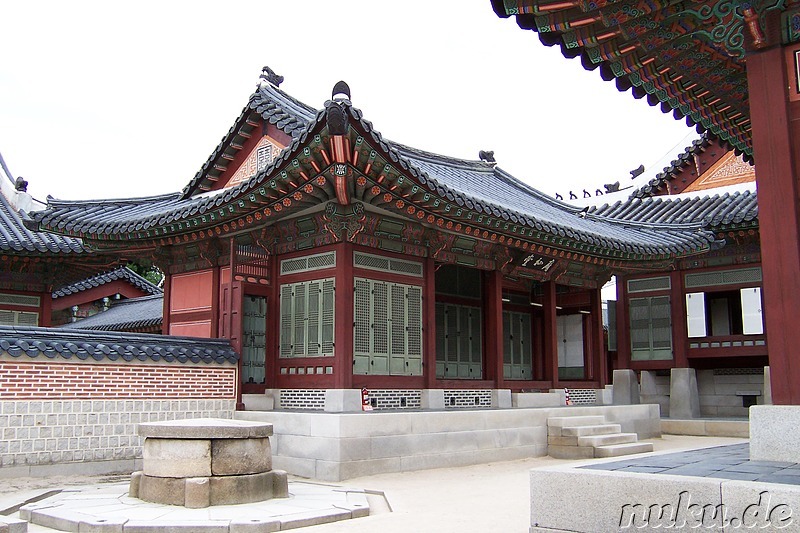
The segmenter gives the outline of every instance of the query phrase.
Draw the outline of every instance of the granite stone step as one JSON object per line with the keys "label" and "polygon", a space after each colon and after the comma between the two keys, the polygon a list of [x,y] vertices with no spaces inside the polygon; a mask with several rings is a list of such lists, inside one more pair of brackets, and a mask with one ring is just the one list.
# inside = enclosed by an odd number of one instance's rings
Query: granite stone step
{"label": "granite stone step", "polygon": [[600,458],[615,457],[633,454],[652,452],[653,450],[653,444],[648,442],[634,442],[630,443],[617,444],[595,447],[594,450],[594,457]]}
{"label": "granite stone step", "polygon": [[594,447],[584,447],[565,445],[548,445],[548,456],[558,459],[590,459],[595,457],[595,451]]}
{"label": "granite stone step", "polygon": [[577,440],[577,446],[589,446],[596,447],[620,444],[633,443],[637,442],[638,438],[636,433],[617,433],[613,434],[597,435],[578,437]]}
{"label": "granite stone step", "polygon": [[598,425],[605,423],[605,417],[601,415],[586,415],[582,416],[554,417],[547,418],[547,423],[548,427],[556,427],[561,428],[566,426],[571,427],[581,426]]}
{"label": "granite stone step", "polygon": [[573,436],[578,437],[594,435],[621,433],[621,424],[600,424],[598,425],[574,426],[566,426],[561,428],[561,436]]}

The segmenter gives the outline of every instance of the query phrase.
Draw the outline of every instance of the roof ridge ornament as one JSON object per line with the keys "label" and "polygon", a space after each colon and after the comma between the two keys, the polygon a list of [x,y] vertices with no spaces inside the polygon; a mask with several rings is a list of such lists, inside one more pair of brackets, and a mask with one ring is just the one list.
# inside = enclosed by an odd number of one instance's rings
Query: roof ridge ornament
{"label": "roof ridge ornament", "polygon": [[[284,81],[284,77],[275,73],[269,66],[264,66],[262,69],[262,73],[260,74],[259,79],[265,81],[270,84],[277,88]],[[259,81],[259,86],[261,86],[263,82]]]}
{"label": "roof ridge ornament", "polygon": [[349,101],[351,98],[351,94],[350,89],[347,83],[341,80],[334,85],[332,91],[332,95],[331,99],[334,101],[347,100]]}
{"label": "roof ridge ornament", "polygon": [[497,164],[494,155],[494,150],[490,151],[480,150],[478,155],[480,160],[485,162]]}

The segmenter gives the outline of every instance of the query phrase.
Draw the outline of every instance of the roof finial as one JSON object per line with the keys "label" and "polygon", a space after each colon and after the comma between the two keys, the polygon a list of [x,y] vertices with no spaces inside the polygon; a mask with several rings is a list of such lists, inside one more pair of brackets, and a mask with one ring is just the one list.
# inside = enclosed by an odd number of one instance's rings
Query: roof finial
{"label": "roof finial", "polygon": [[23,192],[27,192],[28,181],[24,180],[21,176],[16,178],[15,185],[15,190],[18,191]]}
{"label": "roof finial", "polygon": [[276,87],[277,87],[284,81],[284,77],[275,73],[269,66],[263,66],[261,75],[259,76],[260,80],[264,80],[269,83]]}
{"label": "roof finial", "polygon": [[479,153],[479,157],[481,161],[483,161],[491,163],[496,163],[496,161],[494,157],[494,151],[490,151],[480,150]]}
{"label": "roof finial", "polygon": [[347,83],[343,81],[338,81],[334,86],[332,92],[332,100],[350,100],[351,96],[350,89]]}

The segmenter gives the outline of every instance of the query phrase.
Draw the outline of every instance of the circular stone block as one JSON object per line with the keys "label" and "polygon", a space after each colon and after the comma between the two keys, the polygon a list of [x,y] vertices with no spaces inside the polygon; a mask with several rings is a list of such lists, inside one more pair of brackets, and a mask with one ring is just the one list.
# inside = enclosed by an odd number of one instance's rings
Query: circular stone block
{"label": "circular stone block", "polygon": [[211,441],[211,471],[214,476],[225,476],[261,473],[270,471],[272,467],[272,454],[269,438],[233,439],[215,439]]}
{"label": "circular stone block", "polygon": [[272,424],[252,421],[209,418],[192,419],[142,423],[138,424],[138,434],[143,437],[150,438],[181,439],[231,439],[262,438],[272,436],[273,432]]}

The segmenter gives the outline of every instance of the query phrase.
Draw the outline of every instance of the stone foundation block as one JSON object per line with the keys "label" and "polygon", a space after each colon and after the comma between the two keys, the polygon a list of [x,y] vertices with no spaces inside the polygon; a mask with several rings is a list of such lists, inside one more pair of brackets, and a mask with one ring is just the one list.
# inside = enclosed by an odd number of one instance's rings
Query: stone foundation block
{"label": "stone foundation block", "polygon": [[140,498],[139,494],[140,492],[140,486],[141,480],[143,473],[142,471],[136,471],[131,474],[131,478],[129,488],[129,496],[133,498]]}
{"label": "stone foundation block", "polygon": [[195,509],[208,507],[210,503],[210,485],[209,478],[204,477],[198,478],[189,478],[185,480],[185,507]]}
{"label": "stone foundation block", "polygon": [[800,439],[800,406],[786,405],[756,405],[750,407],[749,415],[750,447],[750,459],[755,460],[800,463],[800,448],[797,444]]}
{"label": "stone foundation block", "polygon": [[139,499],[146,501],[170,505],[183,506],[185,502],[185,479],[178,478],[155,477],[144,474],[139,481]]}
{"label": "stone foundation block", "polygon": [[278,470],[274,470],[270,473],[273,475],[273,498],[289,498],[288,485],[288,475],[286,471]]}
{"label": "stone foundation block", "polygon": [[0,533],[27,533],[27,521],[17,519],[5,516],[0,516]]}
{"label": "stone foundation block", "polygon": [[252,438],[248,439],[216,439],[211,441],[211,452],[212,458],[211,473],[215,476],[253,474],[270,471],[272,467],[272,453],[269,438]]}
{"label": "stone foundation block", "polygon": [[634,405],[640,403],[640,391],[639,384],[636,373],[632,370],[621,369],[623,370],[613,370],[613,377],[612,400],[614,405]]}
{"label": "stone foundation block", "polygon": [[686,418],[691,419],[700,417],[700,407],[697,375],[694,368],[671,368],[670,387],[670,417],[677,419]]}
{"label": "stone foundation block", "polygon": [[211,444],[209,439],[183,439],[149,438],[144,441],[143,452],[143,459],[144,463],[143,472],[145,476],[171,478],[207,477],[212,475],[211,464]]}
{"label": "stone foundation block", "polygon": [[271,472],[237,476],[214,476],[210,478],[210,505],[225,505],[256,502],[266,500],[274,497],[275,473]]}

